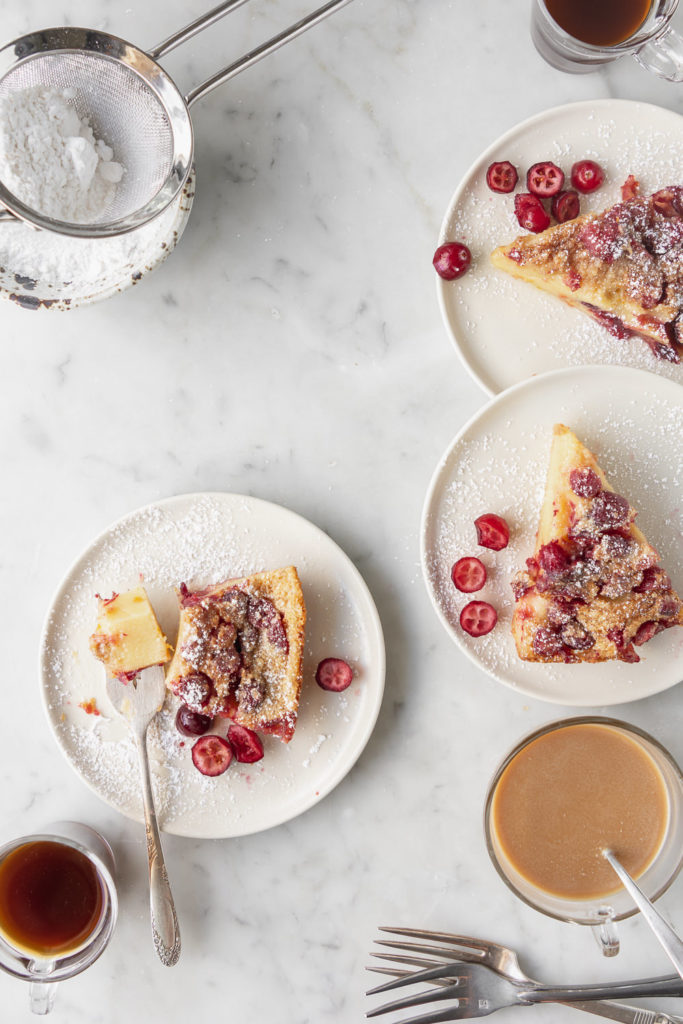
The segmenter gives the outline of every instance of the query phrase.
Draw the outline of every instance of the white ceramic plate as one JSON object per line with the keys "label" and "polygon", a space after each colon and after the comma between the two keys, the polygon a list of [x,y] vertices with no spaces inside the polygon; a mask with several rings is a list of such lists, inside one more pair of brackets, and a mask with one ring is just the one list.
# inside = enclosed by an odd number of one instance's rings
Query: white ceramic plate
{"label": "white ceramic plate", "polygon": [[522,234],[513,211],[514,194],[500,195],[489,191],[484,176],[491,161],[508,159],[518,168],[520,179],[516,191],[526,191],[525,173],[533,163],[547,159],[559,163],[568,178],[572,163],[584,157],[597,160],[606,171],[606,182],[594,195],[581,197],[582,212],[604,209],[620,198],[620,187],[630,172],[636,175],[645,193],[680,182],[683,163],[683,116],[653,105],[623,100],[607,99],[570,104],[547,111],[518,125],[490,146],[468,171],[452,198],[441,229],[440,242],[459,239],[472,249],[473,265],[464,277],[450,283],[437,278],[437,295],[447,330],[468,371],[489,394],[495,394],[538,373],[573,365],[620,364],[647,369],[683,383],[683,367],[656,359],[642,339],[618,340],[581,312],[494,268],[487,259],[492,250]]}
{"label": "white ceramic plate", "polygon": [[[264,738],[265,756],[258,764],[233,764],[218,778],[203,777],[190,762],[192,739],[184,738],[173,728],[177,702],[171,696],[148,733],[157,811],[163,830],[180,835],[217,838],[250,834],[287,821],[315,804],[339,783],[359,757],[374,727],[383,694],[385,659],[381,625],[372,597],[353,563],[324,532],[288,509],[250,497],[214,492],[174,497],[140,509],[111,526],[85,550],[63,580],[48,614],[41,647],[42,688],[49,721],[60,746],[73,768],[102,799],[133,819],[142,820],[138,770],[133,744],[105,696],[103,670],[90,653],[87,644],[96,616],[95,594],[122,591],[143,580],[166,636],[174,641],[179,617],[173,587],[183,581],[192,587],[291,564],[298,566],[308,612],[300,713],[296,733],[288,746],[272,736]],[[314,680],[317,663],[329,655],[343,658],[354,667],[355,679],[344,693],[324,692]],[[79,705],[95,697],[101,715],[88,714]]]}
{"label": "white ceramic plate", "polygon": [[[683,588],[683,506],[680,501],[683,482],[680,442],[681,387],[647,372],[626,368],[588,367],[555,371],[516,386],[489,403],[462,430],[447,449],[434,474],[424,506],[421,537],[423,572],[431,600],[446,630],[459,647],[484,671],[520,692],[553,703],[589,707],[620,704],[660,692],[683,679],[683,628],[670,628],[639,649],[640,664],[614,662],[592,665],[545,665],[523,662],[517,656],[510,631],[513,603],[509,580],[533,552],[554,423],[561,422],[572,428],[597,457],[613,487],[627,497],[638,511],[638,524],[657,549],[678,593]],[[472,598],[491,602],[498,611],[499,622],[487,636],[473,639],[460,628],[458,618],[463,606]],[[485,564],[489,577],[483,590],[473,595],[460,594],[449,579],[452,564],[464,555],[477,555]],[[505,550],[496,552],[477,546],[474,519],[486,512],[501,514],[509,524],[512,539]]]}

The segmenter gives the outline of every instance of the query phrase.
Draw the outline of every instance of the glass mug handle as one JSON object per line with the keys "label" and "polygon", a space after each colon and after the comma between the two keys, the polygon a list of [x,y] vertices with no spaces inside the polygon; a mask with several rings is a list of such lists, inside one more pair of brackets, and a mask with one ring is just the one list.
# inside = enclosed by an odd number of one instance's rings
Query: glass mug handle
{"label": "glass mug handle", "polygon": [[[39,1015],[45,1015],[52,1010],[55,999],[57,983],[53,982],[42,981],[40,982],[31,982],[29,990],[30,1006],[32,1013]],[[54,969],[55,965],[54,961],[47,963],[40,963],[33,960],[29,965],[29,970],[34,977],[49,976]]]}
{"label": "glass mug handle", "polygon": [[600,919],[600,923],[592,925],[591,929],[604,956],[609,957],[617,956],[621,947],[616,924],[613,918],[614,912],[611,907],[600,907],[598,910],[598,915]]}
{"label": "glass mug handle", "polygon": [[646,69],[671,82],[683,82],[683,38],[673,28],[669,28],[664,32],[651,40],[634,52],[635,59]]}

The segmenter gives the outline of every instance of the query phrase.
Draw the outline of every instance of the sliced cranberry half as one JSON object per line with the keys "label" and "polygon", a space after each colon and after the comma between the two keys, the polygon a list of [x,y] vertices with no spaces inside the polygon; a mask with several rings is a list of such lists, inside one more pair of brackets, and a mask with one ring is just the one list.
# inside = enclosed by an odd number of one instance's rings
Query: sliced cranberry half
{"label": "sliced cranberry half", "polygon": [[513,191],[518,180],[518,172],[514,165],[508,161],[499,161],[491,164],[488,168],[486,174],[486,181],[489,188],[494,192],[506,194]]}
{"label": "sliced cranberry half", "polygon": [[474,521],[479,545],[496,551],[504,549],[509,544],[510,532],[507,523],[501,516],[491,513],[487,513],[480,516]]}
{"label": "sliced cranberry half", "polygon": [[226,739],[213,734],[199,738],[192,748],[192,759],[195,766],[203,775],[212,777],[223,774],[230,765],[233,755],[232,748]]}
{"label": "sliced cranberry half", "polygon": [[468,634],[474,637],[479,637],[487,634],[495,627],[498,617],[495,608],[487,602],[477,601],[471,601],[463,608],[460,617],[460,625]]}
{"label": "sliced cranberry half", "polygon": [[346,661],[338,658],[327,658],[319,663],[316,672],[316,681],[321,688],[328,691],[337,692],[343,691],[351,684],[353,677],[353,671]]}
{"label": "sliced cranberry half", "polygon": [[560,191],[552,200],[551,205],[551,212],[553,216],[558,223],[563,223],[574,219],[579,215],[580,209],[580,201],[577,192],[573,190]]}
{"label": "sliced cranberry half", "polygon": [[206,733],[210,727],[212,722],[212,718],[195,711],[185,705],[181,705],[176,715],[175,722],[176,729],[184,736],[200,736]]}
{"label": "sliced cranberry half", "polygon": [[516,217],[521,227],[534,233],[538,233],[546,229],[550,224],[550,218],[541,201],[538,197],[529,193],[520,193],[515,196],[514,207]]}
{"label": "sliced cranberry half", "polygon": [[564,173],[557,165],[549,161],[544,161],[533,165],[528,171],[526,179],[527,187],[530,193],[541,198],[549,198],[555,196],[562,190],[564,183]]}
{"label": "sliced cranberry half", "polygon": [[434,254],[433,265],[440,277],[445,280],[453,280],[459,278],[469,269],[471,262],[471,252],[467,246],[459,242],[450,242],[438,247]]}
{"label": "sliced cranberry half", "polygon": [[573,188],[584,194],[593,192],[603,184],[605,176],[604,172],[600,165],[594,161],[585,159],[574,163],[571,169],[570,178]]}
{"label": "sliced cranberry half", "polygon": [[452,582],[459,591],[466,593],[471,593],[480,590],[485,584],[487,577],[486,569],[482,562],[476,557],[463,557],[454,564],[451,571]]}
{"label": "sliced cranberry half", "polygon": [[253,730],[233,722],[229,727],[227,739],[238,762],[243,763],[254,763],[262,759],[264,755],[263,745],[258,735]]}

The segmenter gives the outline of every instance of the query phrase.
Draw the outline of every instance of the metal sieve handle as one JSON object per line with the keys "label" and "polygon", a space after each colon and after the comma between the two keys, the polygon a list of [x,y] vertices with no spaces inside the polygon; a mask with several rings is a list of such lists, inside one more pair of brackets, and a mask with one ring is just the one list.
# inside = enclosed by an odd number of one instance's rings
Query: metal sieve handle
{"label": "metal sieve handle", "polygon": [[[272,53],[350,2],[352,0],[328,0],[328,2],[304,18],[249,52],[190,91],[184,98],[189,106],[244,70]],[[151,58],[156,60],[244,4],[248,0],[227,0],[171,36],[147,53]]]}

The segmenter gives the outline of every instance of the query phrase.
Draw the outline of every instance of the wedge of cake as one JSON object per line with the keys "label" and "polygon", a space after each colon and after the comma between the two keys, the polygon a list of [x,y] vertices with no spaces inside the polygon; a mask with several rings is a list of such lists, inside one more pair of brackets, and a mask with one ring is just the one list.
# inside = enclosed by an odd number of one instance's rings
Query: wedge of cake
{"label": "wedge of cake", "polygon": [[658,358],[678,363],[683,352],[683,185],[660,190],[649,197],[634,196],[613,206],[599,214],[590,214],[550,227],[536,235],[526,235],[493,251],[491,261],[498,268],[560,298],[588,314],[619,339],[636,335],[644,339]]}
{"label": "wedge of cake", "polygon": [[180,620],[176,651],[167,673],[167,686],[190,709],[209,716],[221,715],[256,731],[277,736],[288,743],[296,726],[301,681],[306,613],[303,595],[296,568],[290,567],[230,580],[193,592],[183,585],[179,588]]}
{"label": "wedge of cake", "polygon": [[555,425],[545,492],[534,554],[511,582],[516,601],[511,627],[520,659],[541,662],[598,662],[617,659],[634,663],[640,660],[635,649],[663,630],[683,623],[683,606],[659,562],[658,554],[634,522],[636,512],[626,498],[613,491],[596,459],[566,425]]}
{"label": "wedge of cake", "polygon": [[140,586],[120,594],[113,594],[111,598],[98,598],[98,615],[95,631],[90,638],[90,650],[105,666],[108,672],[114,676],[130,675],[152,665],[163,664],[170,658],[172,651],[159,625],[144,588]]}

